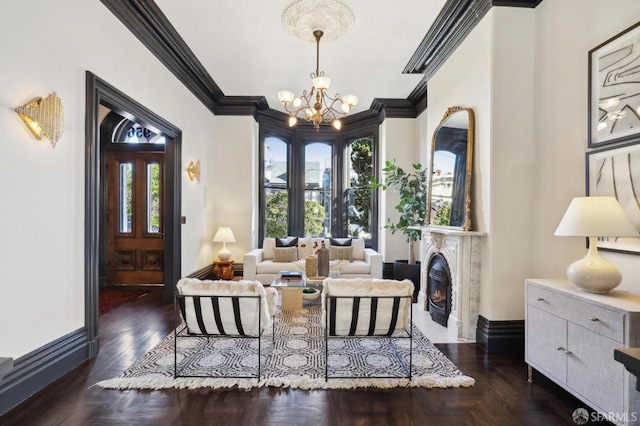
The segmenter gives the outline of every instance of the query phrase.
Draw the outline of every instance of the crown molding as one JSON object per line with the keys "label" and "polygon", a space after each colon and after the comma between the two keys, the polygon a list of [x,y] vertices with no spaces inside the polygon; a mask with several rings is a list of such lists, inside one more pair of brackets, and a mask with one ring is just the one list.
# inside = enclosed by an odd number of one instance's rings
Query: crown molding
{"label": "crown molding", "polygon": [[[270,108],[264,96],[226,96],[153,0],[99,0],[203,103],[215,115],[252,115],[257,119],[270,121],[286,119],[287,115]],[[343,118],[344,123],[381,122],[386,118],[417,118],[427,107],[427,82],[483,17],[494,6],[523,7],[534,8],[543,0],[447,0],[442,10],[406,66],[402,73],[423,74],[423,78],[406,99],[397,98],[375,98],[368,110]]]}
{"label": "crown molding", "polygon": [[427,80],[432,76],[484,16],[492,6],[491,0],[447,0],[438,16],[403,71],[404,73],[417,74],[423,74]]}
{"label": "crown molding", "polygon": [[226,96],[172,25],[153,0],[100,0],[179,80],[211,111],[217,115],[252,115],[254,110],[267,107],[267,103],[263,96],[249,97],[232,97]]}
{"label": "crown molding", "polygon": [[500,6],[517,7],[534,8],[544,0],[506,0],[502,1],[498,0],[493,0],[492,3],[493,6]]}

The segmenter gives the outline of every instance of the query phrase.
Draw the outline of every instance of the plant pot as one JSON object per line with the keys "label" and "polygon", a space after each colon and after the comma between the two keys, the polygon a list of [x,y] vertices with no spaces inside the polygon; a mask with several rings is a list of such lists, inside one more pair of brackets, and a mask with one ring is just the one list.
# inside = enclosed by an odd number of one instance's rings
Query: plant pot
{"label": "plant pot", "polygon": [[394,278],[397,280],[409,279],[414,285],[414,290],[412,298],[412,303],[417,303],[418,299],[418,295],[421,287],[420,282],[420,262],[416,262],[415,264],[409,264],[407,260],[396,260],[393,265],[394,269]]}

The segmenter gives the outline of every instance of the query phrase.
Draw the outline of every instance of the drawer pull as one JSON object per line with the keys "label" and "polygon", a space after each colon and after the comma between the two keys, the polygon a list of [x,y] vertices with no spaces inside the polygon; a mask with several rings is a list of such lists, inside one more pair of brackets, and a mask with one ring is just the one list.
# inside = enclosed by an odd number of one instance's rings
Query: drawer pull
{"label": "drawer pull", "polygon": [[537,298],[537,301],[545,301],[545,299],[540,297],[541,298]]}
{"label": "drawer pull", "polygon": [[599,321],[599,319],[595,317],[591,317],[590,320],[590,321],[594,322]]}
{"label": "drawer pull", "polygon": [[560,351],[560,350],[564,352],[564,353],[568,355],[569,354],[571,354],[571,351],[568,350],[563,347],[558,347],[557,350]]}

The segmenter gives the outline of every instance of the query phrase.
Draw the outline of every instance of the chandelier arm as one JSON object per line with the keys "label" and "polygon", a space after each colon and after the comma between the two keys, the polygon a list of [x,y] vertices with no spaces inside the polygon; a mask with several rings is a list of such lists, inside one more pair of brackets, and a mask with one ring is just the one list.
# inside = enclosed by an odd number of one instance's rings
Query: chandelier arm
{"label": "chandelier arm", "polygon": [[335,108],[334,109],[334,105],[338,102],[341,102],[341,97],[339,93],[336,93],[335,98],[332,98],[328,96],[327,97],[330,101],[331,99],[331,103],[327,105],[325,111],[330,112],[334,115],[333,116],[332,120],[337,118],[337,116],[343,117],[347,114],[346,113],[342,111]]}
{"label": "chandelier arm", "polygon": [[[319,30],[315,30],[313,34],[316,40],[316,72],[309,74],[313,81],[312,89],[308,92],[305,90],[300,97],[291,101],[281,101],[285,109],[292,117],[293,121],[290,120],[290,126],[294,126],[299,113],[304,119],[313,123],[315,129],[319,132],[320,124],[324,122],[333,122],[336,129],[340,130],[340,123],[339,118],[343,117],[348,114],[343,109],[344,104],[339,93],[332,97],[326,93],[331,81],[329,77],[325,77],[324,72],[320,70],[319,64],[320,52],[320,40],[323,35],[323,31]],[[340,108],[334,108],[338,102]],[[293,105],[300,103],[298,107]],[[356,99],[351,106],[355,105]]]}

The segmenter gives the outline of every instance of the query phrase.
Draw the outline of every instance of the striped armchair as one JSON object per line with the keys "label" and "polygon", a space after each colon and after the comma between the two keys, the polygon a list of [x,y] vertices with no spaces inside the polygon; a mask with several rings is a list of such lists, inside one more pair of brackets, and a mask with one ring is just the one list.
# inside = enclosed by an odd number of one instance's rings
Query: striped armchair
{"label": "striped armchair", "polygon": [[[261,336],[268,326],[273,326],[273,317],[275,309],[276,289],[266,288],[258,281],[216,281],[185,278],[178,282],[175,296],[174,323],[174,377],[230,377],[261,378]],[[258,362],[256,375],[246,376],[202,375],[191,372],[183,373],[188,370],[189,357],[185,356],[178,362],[178,348],[181,340],[194,337],[205,338],[225,337],[244,338],[254,338],[258,340]]]}
{"label": "striped armchair", "polygon": [[402,281],[379,279],[338,279],[326,278],[323,283],[323,291],[322,298],[325,342],[325,380],[332,378],[355,378],[350,376],[329,377],[329,339],[343,339],[351,337],[377,337],[391,339],[409,339],[408,366],[404,365],[406,376],[401,377],[411,379],[412,357],[412,305],[413,283],[407,279]]}

